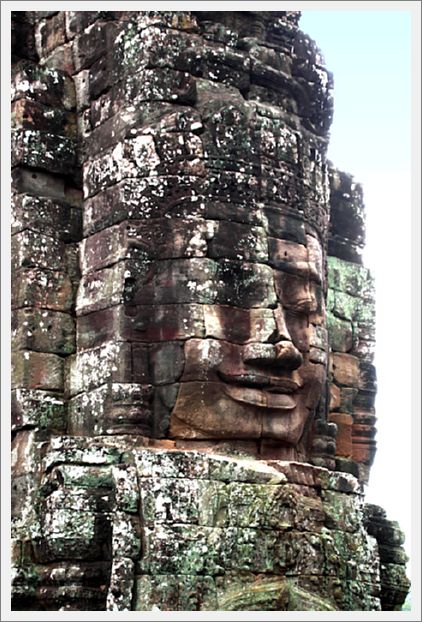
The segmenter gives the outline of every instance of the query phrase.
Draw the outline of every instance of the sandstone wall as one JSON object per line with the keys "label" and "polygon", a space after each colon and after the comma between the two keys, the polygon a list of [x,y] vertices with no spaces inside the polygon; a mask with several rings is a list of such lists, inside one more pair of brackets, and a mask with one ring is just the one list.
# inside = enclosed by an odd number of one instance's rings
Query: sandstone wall
{"label": "sandstone wall", "polygon": [[[46,12],[14,13],[12,40],[12,229],[13,279],[12,374],[14,608],[19,609],[317,610],[398,609],[408,591],[401,533],[377,508],[363,509],[362,483],[367,482],[375,448],[375,399],[373,283],[360,258],[365,236],[361,189],[349,176],[330,167],[325,156],[332,111],[331,78],[315,45],[297,29],[298,12]],[[240,350],[248,346],[251,358],[262,363],[278,321],[274,309],[291,267],[293,243],[324,275],[314,293],[317,304],[308,319],[314,331],[305,349],[311,363],[323,370],[323,387],[298,451],[260,435],[254,422],[243,435],[220,429],[210,434],[214,418],[193,405],[197,383],[215,381],[201,359],[200,340],[205,339],[226,353],[225,374],[230,375]],[[273,291],[271,270],[285,274]],[[229,309],[216,318],[215,305]]]}

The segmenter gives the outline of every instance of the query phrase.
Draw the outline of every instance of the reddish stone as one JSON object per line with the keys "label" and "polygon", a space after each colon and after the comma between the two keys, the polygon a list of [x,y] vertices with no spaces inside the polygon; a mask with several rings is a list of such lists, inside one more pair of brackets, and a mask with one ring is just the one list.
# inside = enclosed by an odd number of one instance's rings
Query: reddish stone
{"label": "reddish stone", "polygon": [[38,23],[36,27],[36,43],[37,51],[40,57],[41,58],[49,55],[50,52],[56,47],[65,43],[65,32],[64,17],[65,13],[62,11]]}
{"label": "reddish stone", "polygon": [[338,411],[338,410],[340,406],[340,388],[335,385],[336,384],[330,383],[329,388],[330,394],[330,398],[329,405],[330,411]]}
{"label": "reddish stone", "polygon": [[70,75],[73,75],[75,71],[74,58],[73,51],[73,47],[72,43],[66,43],[55,48],[44,60],[44,66],[54,68],[64,72]]}
{"label": "reddish stone", "polygon": [[343,353],[332,353],[330,360],[331,360],[333,379],[337,384],[350,387],[358,387],[359,385],[360,372],[359,365],[359,359],[351,355]]}
{"label": "reddish stone", "polygon": [[246,309],[223,305],[204,305],[206,336],[219,339],[223,339],[236,343],[246,343],[250,341],[266,341],[274,337],[276,333],[276,324],[273,309]]}
{"label": "reddish stone", "polygon": [[343,457],[349,458],[353,456],[352,437],[353,416],[345,413],[330,413],[329,417],[329,421],[334,423],[337,425],[336,448],[336,455]]}
{"label": "reddish stone", "polygon": [[11,116],[12,114],[12,127],[16,129],[35,129],[39,131],[53,133],[71,138],[76,138],[76,118],[74,113],[67,112],[62,109],[48,107],[31,99],[22,98],[12,103]]}
{"label": "reddish stone", "polygon": [[31,351],[21,351],[12,353],[12,388],[43,389],[41,390],[63,391],[63,359],[55,354],[35,352]]}

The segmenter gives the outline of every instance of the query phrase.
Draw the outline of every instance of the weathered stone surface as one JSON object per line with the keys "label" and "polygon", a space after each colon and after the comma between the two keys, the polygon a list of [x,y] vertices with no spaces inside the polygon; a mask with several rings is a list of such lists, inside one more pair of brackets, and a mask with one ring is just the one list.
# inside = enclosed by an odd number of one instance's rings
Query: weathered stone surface
{"label": "weathered stone surface", "polygon": [[13,389],[11,402],[12,420],[12,430],[27,429],[30,427],[38,428],[42,428],[50,430],[64,432],[66,425],[66,403],[63,397],[55,393],[34,389],[19,388],[14,390]]}
{"label": "weathered stone surface", "polygon": [[18,610],[357,611],[399,608],[408,588],[401,531],[375,508],[362,514],[363,490],[375,452],[374,295],[372,277],[361,265],[364,234],[362,191],[349,175],[332,169],[325,157],[332,112],[332,79],[315,44],[298,30],[298,11],[66,11],[14,12],[12,91],[13,143],[13,421],[13,607]]}
{"label": "weathered stone surface", "polygon": [[151,385],[143,385],[126,382],[122,383],[114,382],[102,385],[69,400],[69,421],[68,428],[70,433],[77,436],[111,434],[130,434],[151,436],[154,424],[153,409],[153,393]]}
{"label": "weathered stone surface", "polygon": [[341,386],[341,385],[349,387],[358,388],[360,376],[359,361],[356,357],[348,354],[338,353],[333,353],[331,357],[332,361],[332,371],[334,380]]}
{"label": "weathered stone surface", "polygon": [[52,270],[59,270],[64,253],[64,244],[55,237],[51,237],[44,234],[29,230],[15,234],[12,238],[12,270],[17,271],[21,268],[35,266]]}
{"label": "weathered stone surface", "polygon": [[53,173],[64,174],[72,173],[76,162],[75,145],[71,139],[51,133],[37,130],[12,130],[12,166],[21,165],[44,169]]}
{"label": "weathered stone surface", "polygon": [[28,229],[42,233],[50,238],[56,236],[65,242],[78,241],[81,236],[82,215],[81,210],[59,201],[31,196],[26,194],[17,194],[12,197],[12,233],[18,233]]}
{"label": "weathered stone surface", "polygon": [[71,111],[75,104],[75,96],[74,87],[71,78],[64,73],[58,70],[49,68],[43,68],[33,63],[26,61],[22,61],[15,64],[12,71],[12,102],[23,97],[33,99],[39,103],[58,108],[63,108]]}
{"label": "weathered stone surface", "polygon": [[29,306],[57,311],[69,311],[73,303],[72,285],[68,275],[62,272],[33,267],[34,268],[24,268],[18,272],[12,286],[12,307],[16,308],[27,307]]}
{"label": "weathered stone surface", "polygon": [[68,314],[55,311],[29,308],[25,308],[14,313],[12,319],[12,349],[17,350],[25,349],[43,352],[49,352],[61,355],[67,355],[75,352],[75,326],[74,319]]}
{"label": "weathered stone surface", "polygon": [[75,395],[84,391],[88,391],[109,381],[114,382],[132,382],[132,353],[131,344],[123,342],[111,342],[99,347],[87,350],[73,355],[69,358],[68,380],[68,389],[71,395]]}
{"label": "weathered stone surface", "polygon": [[63,391],[63,359],[56,355],[48,353],[36,352],[26,350],[12,353],[12,373],[13,381],[12,388],[19,388]]}

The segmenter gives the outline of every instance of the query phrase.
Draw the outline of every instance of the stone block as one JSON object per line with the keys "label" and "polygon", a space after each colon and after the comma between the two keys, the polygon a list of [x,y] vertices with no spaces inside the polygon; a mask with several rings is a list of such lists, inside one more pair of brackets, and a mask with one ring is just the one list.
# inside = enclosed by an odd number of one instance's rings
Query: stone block
{"label": "stone block", "polygon": [[112,474],[114,481],[116,499],[116,503],[119,510],[129,513],[138,514],[139,508],[140,494],[138,484],[137,473],[135,467],[131,465],[123,464],[125,465],[116,466],[112,468]]}
{"label": "stone block", "polygon": [[199,178],[188,176],[156,176],[138,179],[126,179],[112,187],[100,192],[95,196],[86,200],[85,204],[83,229],[85,236],[127,219],[145,219],[150,223],[153,218],[162,217],[170,213],[177,217],[176,209],[181,211],[185,206],[188,213],[192,214],[200,205],[200,199],[203,180]]}
{"label": "stone block", "polygon": [[31,129],[32,130],[12,130],[12,166],[22,165],[31,167],[44,169],[50,172],[66,175],[71,174],[74,170],[76,159],[75,144],[73,140],[63,136]]}
{"label": "stone block", "polygon": [[193,134],[183,134],[177,135],[166,135],[161,138],[146,134],[142,134],[118,143],[114,147],[96,158],[85,163],[83,170],[85,196],[89,197],[126,178],[147,177],[153,175],[181,175],[204,176],[204,169],[200,159],[202,154],[200,138]]}
{"label": "stone block", "polygon": [[351,321],[340,319],[331,313],[327,313],[327,324],[330,346],[333,351],[346,353],[351,351],[353,344],[353,330]]}
{"label": "stone block", "polygon": [[27,349],[42,352],[48,352],[61,355],[67,355],[75,352],[75,323],[73,318],[68,314],[55,311],[29,308],[26,308],[15,311],[12,317],[12,349],[17,350]]}
{"label": "stone block", "polygon": [[112,547],[113,551],[117,552],[120,557],[136,560],[140,557],[141,543],[141,528],[140,521],[138,516],[117,510],[113,514],[113,524]]}
{"label": "stone block", "polygon": [[33,63],[26,61],[20,61],[13,66],[12,71],[12,86],[11,88],[12,102],[23,97],[35,100],[39,103],[56,108],[68,110],[72,110],[75,106],[75,92],[72,79],[60,70],[42,67]]}
{"label": "stone block", "polygon": [[36,26],[35,37],[38,55],[42,58],[49,55],[54,48],[65,43],[65,28],[64,17],[65,13],[62,11],[46,19],[42,19]]}
{"label": "stone block", "polygon": [[154,415],[153,434],[154,438],[167,438],[170,421],[170,416],[176,401],[180,385],[177,382],[169,385],[156,386],[154,389],[154,406],[153,404]]}
{"label": "stone block", "polygon": [[213,236],[209,244],[209,256],[216,259],[224,258],[229,259],[249,261],[264,262],[268,261],[268,246],[264,229],[259,227],[253,227],[233,222],[227,222],[223,220],[218,222]]}
{"label": "stone block", "polygon": [[11,114],[12,128],[16,129],[31,130],[37,130],[43,132],[60,135],[72,139],[76,139],[76,117],[74,113],[66,111],[62,109],[49,107],[32,99],[21,98],[12,103]]}
{"label": "stone block", "polygon": [[100,17],[100,13],[96,11],[65,11],[65,22],[66,36],[68,40],[72,40],[75,36],[80,34]]}
{"label": "stone block", "polygon": [[81,394],[69,400],[69,417],[68,430],[69,434],[77,436],[89,436],[125,434],[152,436],[153,422],[153,392],[151,386],[127,383],[113,383],[103,385],[88,392]]}
{"label": "stone block", "polygon": [[71,309],[73,302],[73,298],[72,285],[68,275],[62,272],[49,270],[36,267],[21,269],[15,276],[12,286],[12,308],[28,307],[28,306],[66,312]]}
{"label": "stone block", "polygon": [[373,364],[364,360],[360,360],[360,376],[359,389],[366,391],[376,391],[377,385],[376,369]]}
{"label": "stone block", "polygon": [[170,340],[185,339],[192,337],[201,337],[205,336],[204,313],[203,305],[197,304],[182,305],[161,305],[129,306],[121,305],[93,312],[77,318],[77,338],[78,348],[82,349],[95,347],[109,340],[159,342]]}
{"label": "stone block", "polygon": [[53,270],[59,270],[63,261],[64,249],[64,243],[56,236],[51,237],[43,233],[30,230],[26,230],[12,236],[11,246],[12,260],[12,270],[14,274],[22,268],[33,267],[43,268]]}
{"label": "stone block", "polygon": [[42,58],[42,63],[45,67],[57,69],[64,72],[69,75],[73,75],[75,71],[73,52],[73,47],[72,43],[67,43],[57,47],[46,57]]}
{"label": "stone block", "polygon": [[352,443],[352,432],[353,418],[350,414],[344,413],[330,413],[329,417],[329,421],[335,423],[337,427],[336,446],[336,456],[351,458],[353,452]]}
{"label": "stone block", "polygon": [[340,388],[335,385],[334,383],[330,383],[329,388],[330,397],[329,402],[329,407],[330,411],[338,411],[341,401],[341,397]]}
{"label": "stone block", "polygon": [[167,384],[175,382],[180,378],[184,367],[184,362],[183,343],[175,341],[157,344],[152,345],[150,349],[150,359],[152,382],[157,385],[163,384]]}
{"label": "stone block", "polygon": [[69,205],[61,201],[37,197],[26,194],[14,194],[12,198],[12,233],[18,233],[28,229],[44,234],[50,237],[56,237],[65,242],[78,241],[81,236],[82,214],[80,209]]}
{"label": "stone block", "polygon": [[119,557],[114,559],[111,567],[110,586],[107,596],[106,607],[107,611],[127,611],[132,609],[132,605],[134,589],[134,563],[132,559],[124,557]]}
{"label": "stone block", "polygon": [[53,391],[63,391],[63,359],[55,354],[29,351],[21,351],[12,353],[12,389],[19,388]]}
{"label": "stone block", "polygon": [[217,287],[217,294],[215,300],[217,304],[230,305],[249,308],[258,307],[270,307],[276,305],[276,293],[274,287],[273,272],[271,268],[264,264],[257,264],[232,260],[221,260],[218,265],[218,269],[215,280]]}
{"label": "stone block", "polygon": [[223,305],[204,305],[205,327],[206,337],[227,340],[234,343],[263,342],[269,341],[276,332],[276,322],[272,309],[259,308],[246,309]]}
{"label": "stone block", "polygon": [[131,344],[122,342],[110,342],[99,347],[79,352],[69,358],[69,364],[67,382],[68,383],[67,390],[71,396],[90,390],[108,382],[119,383],[128,383],[132,382],[132,353]]}
{"label": "stone block", "polygon": [[55,491],[44,500],[41,516],[42,539],[38,542],[34,552],[36,560],[43,563],[64,558],[70,560],[80,559],[89,560],[101,560],[103,546],[111,536],[110,522],[106,513],[100,514],[96,512],[95,498],[91,491],[78,489],[71,491],[60,490]]}
{"label": "stone block", "polygon": [[136,297],[143,298],[142,302],[148,301],[151,305],[150,291],[145,297],[139,295],[149,288],[143,286],[148,274],[150,263],[148,258],[122,260],[111,267],[92,272],[82,277],[80,282],[76,299],[76,312],[77,316],[123,303],[135,303]]}
{"label": "stone block", "polygon": [[148,345],[135,343],[132,346],[132,371],[133,381],[136,383],[147,383],[151,381],[152,373]]}
{"label": "stone block", "polygon": [[54,175],[50,175],[44,172],[31,170],[24,167],[19,167],[12,170],[12,183],[14,191],[27,194],[38,197],[51,197],[55,199],[64,200],[65,192],[65,187],[64,180]]}
{"label": "stone block", "polygon": [[112,22],[108,22],[98,21],[89,28],[82,30],[82,24],[91,20],[94,16],[92,13],[84,17],[77,17],[75,12],[67,19],[67,29],[73,30],[78,29],[80,36],[74,39],[73,50],[73,54],[75,67],[75,71],[79,72],[90,67],[101,57],[105,56],[113,45],[118,29],[118,25]]}
{"label": "stone block", "polygon": [[63,432],[66,426],[66,405],[64,399],[57,394],[45,391],[19,388],[12,391],[12,403],[11,410],[12,418],[11,425],[13,431],[30,428],[30,427],[46,429],[50,431]]}
{"label": "stone block", "polygon": [[356,388],[358,388],[360,376],[359,361],[356,357],[349,354],[341,353],[331,353],[330,359],[332,367],[333,380],[339,385]]}
{"label": "stone block", "polygon": [[134,611],[152,611],[155,607],[162,611],[174,611],[179,610],[184,611],[215,610],[220,609],[217,605],[214,580],[211,576],[185,575],[178,574],[170,575],[157,574],[151,575],[146,574],[137,576],[135,586],[135,600]]}

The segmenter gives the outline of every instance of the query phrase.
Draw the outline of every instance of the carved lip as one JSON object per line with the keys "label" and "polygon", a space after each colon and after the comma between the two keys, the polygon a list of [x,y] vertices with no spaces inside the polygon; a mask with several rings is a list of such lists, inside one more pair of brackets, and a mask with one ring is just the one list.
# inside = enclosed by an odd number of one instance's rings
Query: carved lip
{"label": "carved lip", "polygon": [[301,386],[298,382],[290,378],[284,377],[278,377],[256,374],[249,374],[229,375],[219,371],[218,374],[223,381],[228,384],[246,388],[256,389],[261,389],[274,394],[292,394],[299,390]]}
{"label": "carved lip", "polygon": [[238,384],[231,384],[225,383],[225,393],[232,399],[238,402],[256,406],[262,408],[282,410],[293,410],[296,406],[296,401],[291,394],[276,392],[262,388],[253,388]]}

